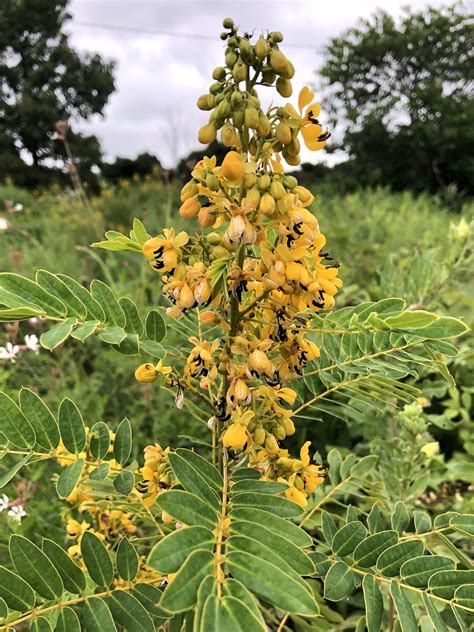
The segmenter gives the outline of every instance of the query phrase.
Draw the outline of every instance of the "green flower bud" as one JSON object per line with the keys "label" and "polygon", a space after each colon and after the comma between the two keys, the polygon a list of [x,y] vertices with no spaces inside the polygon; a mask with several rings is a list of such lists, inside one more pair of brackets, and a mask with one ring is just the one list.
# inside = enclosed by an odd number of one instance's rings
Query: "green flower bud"
{"label": "green flower bud", "polygon": [[255,129],[258,127],[259,121],[259,113],[257,109],[253,107],[248,107],[245,111],[244,116],[244,120],[245,124],[248,128]]}
{"label": "green flower bud", "polygon": [[214,191],[218,191],[219,189],[219,181],[217,177],[213,174],[209,172],[206,176],[205,181],[206,185],[210,190]]}
{"label": "green flower bud", "polygon": [[228,100],[224,98],[219,104],[216,109],[216,115],[220,118],[225,118],[230,114],[231,110],[231,106]]}
{"label": "green flower bud", "polygon": [[269,61],[270,65],[275,72],[279,74],[283,72],[288,71],[288,61],[284,54],[280,50],[273,49],[270,54]]}
{"label": "green flower bud", "polygon": [[253,186],[252,188],[248,190],[245,197],[246,197],[246,202],[250,205],[255,208],[258,208],[261,196],[259,191],[257,187]]}
{"label": "green flower bud", "polygon": [[225,18],[222,23],[224,28],[228,29],[232,29],[234,26],[234,22],[232,18]]}
{"label": "green flower bud", "polygon": [[274,71],[271,67],[265,67],[262,72],[262,80],[264,84],[270,85],[274,82],[276,77],[276,73]]}
{"label": "green flower bud", "polygon": [[233,105],[237,105],[242,102],[242,93],[239,91],[237,90],[233,92],[231,98],[231,102]]}
{"label": "green flower bud", "polygon": [[256,183],[257,179],[255,172],[245,173],[243,180],[243,185],[245,189],[249,189],[253,187]]}
{"label": "green flower bud", "polygon": [[210,110],[214,108],[216,104],[216,100],[215,96],[209,93],[207,96],[207,102],[209,111]]}
{"label": "green flower bud", "polygon": [[237,84],[247,79],[248,69],[247,65],[243,62],[241,58],[239,57],[233,68],[232,74],[234,79]]}
{"label": "green flower bud", "polygon": [[266,56],[268,52],[268,46],[267,42],[263,36],[260,36],[255,45],[254,49],[256,57],[260,60],[263,60]]}
{"label": "green flower bud", "polygon": [[205,144],[209,144],[215,140],[217,135],[216,128],[213,123],[208,123],[200,128],[198,132],[198,139],[200,143]]}
{"label": "green flower bud", "polygon": [[213,233],[209,233],[206,237],[206,241],[211,245],[216,246],[220,244],[222,239],[222,237],[220,233],[216,232],[211,232]]}
{"label": "green flower bud", "polygon": [[209,90],[211,94],[215,95],[222,91],[223,85],[221,82],[215,82],[210,86]]}
{"label": "green flower bud", "polygon": [[244,38],[242,38],[239,43],[239,49],[241,54],[244,59],[251,59],[253,56],[253,48],[248,39]]}
{"label": "green flower bud", "polygon": [[273,43],[277,44],[283,41],[283,34],[279,31],[275,31],[270,34],[271,39]]}
{"label": "green flower bud", "polygon": [[292,135],[290,126],[286,123],[282,122],[277,126],[276,131],[276,138],[282,145],[286,145],[290,143],[292,139]]}
{"label": "green flower bud", "polygon": [[283,78],[288,79],[288,80],[293,78],[295,74],[295,69],[291,61],[287,59],[287,69],[283,71],[280,73]]}
{"label": "green flower bud", "polygon": [[255,108],[259,109],[261,105],[261,103],[257,96],[251,95],[250,94],[247,101],[249,106],[255,107]]}
{"label": "green flower bud", "polygon": [[198,108],[205,111],[212,109],[213,106],[209,106],[208,97],[209,97],[208,93],[203,95],[199,96],[196,103]]}
{"label": "green flower bud", "polygon": [[222,128],[221,132],[221,136],[222,142],[226,147],[230,147],[236,144],[236,133],[235,129],[231,123],[226,123]]}
{"label": "green flower bud", "polygon": [[256,129],[257,132],[259,136],[266,137],[270,132],[271,128],[269,120],[267,116],[266,115],[262,115],[259,119],[259,123]]}
{"label": "green flower bud", "polygon": [[270,188],[270,192],[271,196],[277,200],[278,200],[282,199],[286,193],[285,187],[283,186],[281,182],[277,180],[273,180],[271,185]]}
{"label": "green flower bud", "polygon": [[224,67],[217,67],[213,70],[212,75],[213,79],[217,81],[221,81],[225,79],[226,71]]}
{"label": "green flower bud", "polygon": [[233,115],[234,126],[238,128],[240,130],[244,123],[244,111],[242,110],[234,110]]}
{"label": "green flower bud", "polygon": [[277,79],[276,86],[277,90],[280,95],[285,98],[289,98],[292,94],[293,90],[292,91],[292,86],[290,81],[281,76]]}
{"label": "green flower bud", "polygon": [[229,52],[225,54],[225,62],[227,67],[231,69],[233,68],[238,58],[237,57],[236,53],[232,51]]}
{"label": "green flower bud", "polygon": [[295,176],[287,175],[283,177],[283,182],[285,187],[290,190],[294,189],[298,184],[298,181]]}

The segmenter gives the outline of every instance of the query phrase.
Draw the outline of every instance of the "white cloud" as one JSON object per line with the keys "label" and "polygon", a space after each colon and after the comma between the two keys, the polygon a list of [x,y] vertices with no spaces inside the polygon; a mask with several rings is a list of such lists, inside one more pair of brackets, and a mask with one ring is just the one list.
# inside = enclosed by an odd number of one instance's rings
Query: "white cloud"
{"label": "white cloud", "polygon": [[[316,81],[314,73],[322,59],[320,51],[328,40],[356,22],[358,18],[367,18],[379,7],[397,15],[407,0],[334,0],[328,3],[317,0],[241,0],[237,3],[225,0],[218,2],[175,0],[171,1],[109,0],[72,0],[70,9],[74,19],[67,25],[74,45],[80,50],[97,51],[106,58],[116,60],[116,89],[105,110],[105,117],[98,117],[80,126],[86,132],[96,134],[101,140],[105,156],[111,159],[117,155],[133,157],[144,150],[156,154],[166,166],[171,166],[177,158],[198,147],[196,136],[198,127],[206,121],[206,114],[197,110],[195,100],[210,85],[212,68],[222,63],[223,45],[219,38],[223,17],[231,16],[245,30],[281,30],[288,45],[310,45],[304,48],[282,47],[294,63],[297,73],[293,83],[295,95],[303,85]],[[127,32],[90,27],[82,23],[164,31],[215,37],[213,41],[167,36],[133,31]],[[409,4],[412,9],[421,9],[429,4],[426,0],[412,0]],[[176,130],[171,129],[171,121],[179,123]],[[304,160],[315,160],[310,154],[302,156]],[[442,1],[433,0],[430,5],[442,5]]]}

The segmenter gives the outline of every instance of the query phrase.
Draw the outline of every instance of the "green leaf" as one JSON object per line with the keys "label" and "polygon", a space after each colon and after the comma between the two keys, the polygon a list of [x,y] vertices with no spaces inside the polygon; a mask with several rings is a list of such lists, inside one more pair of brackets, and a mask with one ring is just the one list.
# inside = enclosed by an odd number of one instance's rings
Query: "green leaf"
{"label": "green leaf", "polygon": [[33,308],[29,308],[25,307],[21,308],[0,308],[0,322],[12,322],[16,320],[23,320],[38,316],[42,316],[46,315],[46,312],[38,307]]}
{"label": "green leaf", "polygon": [[257,470],[249,466],[245,465],[240,467],[239,467],[232,472],[232,480],[236,481],[247,480],[259,480],[261,477],[261,473]]}
{"label": "green leaf", "polygon": [[138,573],[139,561],[138,555],[135,548],[127,538],[123,537],[120,542],[117,550],[116,561],[117,572],[122,579],[126,581],[132,581]]}
{"label": "green leaf", "polygon": [[455,592],[455,601],[460,605],[474,610],[474,583],[463,585],[458,587]]}
{"label": "green leaf", "polygon": [[62,441],[66,449],[73,454],[79,454],[85,449],[86,443],[86,434],[82,416],[75,403],[68,398],[64,398],[60,404],[58,416],[59,426]]}
{"label": "green leaf", "polygon": [[275,548],[271,548],[265,545],[256,539],[239,535],[233,534],[226,540],[227,552],[234,550],[248,553],[260,559],[268,562],[281,569],[289,577],[299,581],[300,577],[299,573],[296,573],[290,564],[277,552]]}
{"label": "green leaf", "polygon": [[114,345],[118,345],[125,339],[127,335],[124,329],[120,327],[116,326],[106,326],[104,330],[100,332],[99,337],[105,343]]}
{"label": "green leaf", "polygon": [[56,324],[46,332],[40,336],[40,343],[42,347],[52,351],[66,340],[70,335],[77,323],[77,318],[72,317]]}
{"label": "green leaf", "polygon": [[224,582],[222,588],[222,594],[225,596],[233,597],[245,605],[264,626],[264,620],[259,608],[258,603],[254,596],[248,591],[242,583],[232,578],[227,578]]}
{"label": "green leaf", "polygon": [[459,532],[470,537],[474,537],[474,514],[461,514],[463,515],[456,516],[450,520],[449,525],[458,532]]}
{"label": "green leaf", "polygon": [[415,617],[413,608],[406,596],[404,590],[400,588],[396,580],[392,580],[390,584],[390,593],[393,599],[398,616],[400,628],[401,628],[402,632],[418,632],[419,629]]}
{"label": "green leaf", "polygon": [[115,437],[113,448],[114,459],[121,465],[125,464],[130,455],[132,446],[132,437],[130,421],[125,417],[119,424]]}
{"label": "green leaf", "polygon": [[57,276],[77,297],[84,305],[87,311],[87,321],[93,321],[97,320],[101,323],[105,323],[105,314],[99,303],[94,299],[86,288],[72,278],[62,274],[58,274]]}
{"label": "green leaf", "polygon": [[113,481],[113,485],[117,492],[125,496],[129,495],[133,489],[135,482],[135,478],[133,472],[127,470],[123,470],[115,477]]}
{"label": "green leaf", "polygon": [[49,315],[63,317],[66,313],[66,306],[57,298],[53,296],[31,280],[16,274],[4,272],[0,274],[0,303],[10,308],[28,308],[33,309],[38,306],[38,313],[45,313]]}
{"label": "green leaf", "polygon": [[95,333],[96,330],[99,325],[100,324],[98,320],[91,320],[77,327],[71,334],[72,337],[82,342],[83,342],[90,336]]}
{"label": "green leaf", "polygon": [[367,632],[379,632],[383,621],[384,607],[382,594],[373,576],[371,575],[365,575],[363,579],[362,584],[365,608]]}
{"label": "green leaf", "polygon": [[455,607],[454,603],[451,607],[451,610],[458,625],[461,632],[473,632],[468,629],[468,628],[459,610]]}
{"label": "green leaf", "polygon": [[432,575],[428,583],[429,590],[435,595],[442,598],[450,600],[454,597],[457,588],[465,584],[474,584],[474,570],[441,570]]}
{"label": "green leaf", "polygon": [[359,544],[364,540],[367,534],[367,530],[363,524],[359,521],[354,521],[348,523],[335,534],[332,543],[332,547],[334,554],[343,557],[352,553],[357,546]]}
{"label": "green leaf", "polygon": [[99,465],[92,470],[89,474],[89,479],[97,481],[102,481],[108,476],[110,469],[110,464],[107,462]]}
{"label": "green leaf", "polygon": [[232,632],[247,632],[251,630],[254,632],[266,632],[268,628],[261,619],[256,617],[254,613],[248,608],[248,606],[232,596],[226,596],[220,602],[218,608],[218,626],[214,628],[215,632],[219,630],[232,630]]}
{"label": "green leaf", "polygon": [[278,496],[271,496],[266,494],[258,493],[243,492],[232,496],[231,503],[233,507],[238,507],[243,506],[259,508],[270,512],[282,518],[291,518],[299,516],[303,513],[303,509],[297,504]]}
{"label": "green leaf", "polygon": [[84,609],[84,622],[86,632],[117,632],[117,629],[115,625],[109,608],[103,600],[99,598],[92,597],[87,600]]}
{"label": "green leaf", "polygon": [[150,340],[159,343],[162,341],[165,336],[166,332],[166,327],[165,322],[163,318],[159,312],[155,310],[151,310],[148,314],[145,321],[145,329],[146,337]]}
{"label": "green leaf", "polygon": [[[205,479],[209,486],[220,494],[223,487],[223,478],[219,471],[208,461],[195,452],[184,448],[179,448],[174,452],[187,460],[189,464],[199,471],[200,475]],[[261,475],[257,473],[257,477]]]}
{"label": "green leaf", "polygon": [[216,491],[210,488],[205,478],[201,476],[200,471],[191,464],[183,453],[179,454],[169,453],[169,460],[171,467],[175,475],[185,490],[195,494],[215,508],[218,509],[220,505],[220,500]]}
{"label": "green leaf", "polygon": [[420,540],[407,540],[396,544],[383,551],[377,560],[376,567],[379,573],[387,577],[392,577],[399,574],[402,564],[413,557],[422,555],[424,550],[424,543]]}
{"label": "green leaf", "polygon": [[435,604],[428,594],[424,593],[422,595],[423,603],[428,615],[430,620],[434,627],[435,632],[449,632],[448,628],[437,609]]}
{"label": "green leaf", "polygon": [[431,530],[432,526],[431,517],[426,511],[416,510],[413,512],[414,518],[414,522],[416,533],[419,534],[425,533]]}
{"label": "green leaf", "polygon": [[140,219],[134,217],[133,224],[133,232],[135,240],[138,244],[142,246],[148,240],[149,236],[144,225]]}
{"label": "green leaf", "polygon": [[359,478],[364,478],[374,467],[378,460],[378,455],[367,455],[361,459],[354,465],[352,467],[350,472],[352,477]]}
{"label": "green leaf", "polygon": [[33,543],[26,538],[17,534],[13,534],[10,539],[9,546],[9,550],[12,561],[18,573],[38,594],[46,599],[53,599],[62,595],[63,591],[63,582],[55,567],[44,553]]}
{"label": "green leaf", "polygon": [[60,575],[65,589],[69,592],[77,594],[82,592],[86,586],[86,579],[82,570],[71,558],[63,548],[53,541],[48,539],[43,539],[43,551],[52,562]]}
{"label": "green leaf", "polygon": [[331,546],[334,537],[338,530],[335,522],[331,515],[327,511],[322,511],[321,515],[322,527],[322,532],[325,539],[327,543]]}
{"label": "green leaf", "polygon": [[59,298],[66,307],[67,310],[66,315],[69,317],[75,317],[80,320],[84,320],[87,314],[87,310],[85,306],[72,290],[57,276],[54,274],[45,270],[38,270],[36,273],[36,282],[48,292],[53,295]]}
{"label": "green leaf", "polygon": [[129,632],[155,632],[155,627],[150,616],[141,603],[133,595],[121,590],[115,590],[105,599],[108,606],[112,613],[114,619],[117,623],[125,628]]}
{"label": "green leaf", "polygon": [[280,494],[289,488],[286,484],[271,481],[251,480],[244,480],[239,481],[232,486],[231,491],[234,494],[241,492],[254,492],[268,494]]}
{"label": "green leaf", "polygon": [[150,355],[155,358],[161,359],[166,355],[166,351],[162,344],[149,340],[145,340],[141,339],[139,343],[140,350],[146,354]]}
{"label": "green leaf", "polygon": [[340,601],[346,598],[354,591],[357,586],[356,578],[354,574],[346,563],[342,561],[338,561],[330,568],[324,580],[324,598],[335,602]]}
{"label": "green leaf", "polygon": [[263,526],[274,534],[285,538],[300,548],[311,546],[312,542],[311,536],[302,529],[289,521],[274,515],[267,511],[254,508],[239,507],[233,509],[230,513],[231,523],[234,521],[249,521]]}
{"label": "green leaf", "polygon": [[110,445],[110,438],[108,426],[103,422],[97,422],[91,427],[90,442],[90,447],[89,445],[90,452],[93,458],[99,460],[103,459],[107,455]]}
{"label": "green leaf", "polygon": [[76,613],[71,607],[66,606],[59,609],[58,618],[55,630],[55,632],[81,632],[81,628],[79,619]]}
{"label": "green leaf", "polygon": [[137,334],[127,334],[125,338],[115,347],[117,351],[124,355],[133,356],[139,354],[139,339]]}
{"label": "green leaf", "polygon": [[34,605],[36,600],[32,587],[20,577],[11,571],[0,565],[0,596],[6,603],[10,609],[22,612],[30,610]]}
{"label": "green leaf", "polygon": [[33,428],[28,420],[13,400],[3,392],[0,392],[0,430],[12,444],[19,448],[32,448],[35,443],[35,433]]}
{"label": "green leaf", "polygon": [[23,457],[20,461],[16,462],[12,467],[8,469],[0,475],[0,489],[1,489],[10,482],[28,461],[32,458],[32,454],[28,454]]}
{"label": "green leaf", "polygon": [[382,531],[370,536],[358,545],[355,550],[353,556],[355,563],[362,568],[369,568],[375,565],[379,556],[382,552],[396,544],[398,540],[397,532],[389,530],[390,531]]}
{"label": "green leaf", "polygon": [[188,492],[179,490],[170,490],[159,494],[157,501],[160,508],[177,520],[187,525],[199,525],[213,529],[217,526],[218,512],[207,503],[197,496]]}
{"label": "green leaf", "polygon": [[54,416],[50,410],[39,396],[34,392],[27,388],[23,387],[19,394],[19,400],[21,411],[24,414],[35,431],[37,444],[48,451],[54,449],[58,446],[60,438],[58,425]]}
{"label": "green leaf", "polygon": [[455,565],[450,558],[438,555],[422,555],[411,559],[405,562],[400,569],[400,575],[404,582],[412,586],[422,588],[426,587],[431,576],[436,572],[440,570],[449,570],[454,569]]}
{"label": "green leaf", "polygon": [[458,319],[450,317],[440,317],[432,323],[423,328],[411,331],[412,330],[406,329],[410,332],[428,339],[441,339],[457,337],[467,332],[469,328],[465,323]]}
{"label": "green leaf", "polygon": [[200,584],[204,577],[212,572],[214,561],[213,555],[209,551],[197,550],[191,553],[174,578],[172,583],[168,585],[164,592],[159,605],[166,610],[173,612],[182,612],[192,607],[196,602],[197,592]]}
{"label": "green leaf", "polygon": [[56,487],[57,493],[60,498],[68,498],[76,486],[81,476],[85,463],[84,459],[79,458],[70,465],[63,469],[58,479]]}
{"label": "green leaf", "polygon": [[309,552],[309,556],[313,562],[315,566],[315,573],[312,574],[317,577],[324,577],[328,571],[331,566],[331,562],[328,556],[324,553],[317,551]]}
{"label": "green leaf", "polygon": [[246,521],[234,521],[231,525],[231,535],[242,535],[256,540],[274,551],[277,555],[300,575],[310,575],[314,573],[315,569],[311,559],[295,545],[285,538],[274,533],[265,527],[254,522]]}
{"label": "green leaf", "polygon": [[228,553],[225,559],[227,568],[231,575],[252,592],[264,600],[285,611],[310,617],[316,616],[320,611],[311,592],[303,580],[296,580],[278,567],[271,563],[246,552],[234,550]]}
{"label": "green leaf", "polygon": [[80,545],[82,557],[91,578],[97,585],[105,587],[109,586],[113,579],[113,565],[109,554],[103,542],[94,534],[86,530],[81,539]]}
{"label": "green leaf", "polygon": [[125,331],[132,334],[137,334],[138,336],[142,336],[144,328],[140,315],[136,306],[134,302],[125,296],[124,298],[119,299],[119,303],[121,307],[125,314],[126,320]]}
{"label": "green leaf", "polygon": [[158,542],[153,548],[150,553],[147,561],[147,565],[161,573],[165,574],[177,572],[193,550],[201,550],[212,551],[215,543],[215,537],[210,529],[200,526],[190,526],[185,528],[174,531]]}
{"label": "green leaf", "polygon": [[410,520],[410,516],[406,506],[403,502],[399,501],[396,504],[393,512],[391,516],[391,523],[392,529],[397,531],[401,536],[407,528],[409,524]]}
{"label": "green leaf", "polygon": [[169,619],[169,613],[166,613],[156,605],[160,600],[162,592],[158,587],[144,583],[139,583],[134,586],[133,594],[145,608],[149,614],[156,618],[165,619]]}
{"label": "green leaf", "polygon": [[36,616],[32,621],[28,631],[35,632],[52,632],[51,626],[48,620],[41,616]]}
{"label": "green leaf", "polygon": [[92,281],[90,290],[93,298],[100,304],[105,315],[105,323],[114,326],[123,328],[126,323],[126,317],[112,289],[100,280],[96,279]]}
{"label": "green leaf", "polygon": [[385,323],[389,325],[392,329],[421,328],[437,320],[437,316],[435,314],[421,310],[414,310],[412,311],[406,311],[396,316],[387,318],[385,319]]}
{"label": "green leaf", "polygon": [[111,241],[105,240],[103,241],[95,242],[91,244],[91,247],[96,248],[100,248],[116,252],[127,251],[139,251],[139,246],[134,244],[131,240],[127,243],[122,241],[117,240]]}

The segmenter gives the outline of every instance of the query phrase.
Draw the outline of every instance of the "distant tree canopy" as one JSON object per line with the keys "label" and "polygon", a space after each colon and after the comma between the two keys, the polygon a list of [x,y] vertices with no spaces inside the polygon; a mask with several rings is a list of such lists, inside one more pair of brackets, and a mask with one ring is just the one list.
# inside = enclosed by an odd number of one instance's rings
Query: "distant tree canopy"
{"label": "distant tree canopy", "polygon": [[385,11],[379,11],[370,19],[332,39],[326,50],[324,65],[321,70],[336,128],[343,130],[342,147],[349,154],[355,174],[361,185],[386,184],[394,189],[435,190],[452,187],[471,193],[474,189],[474,157],[471,150],[474,145],[474,102],[472,90],[474,84],[473,25],[462,4],[457,3],[451,6],[414,13],[406,9],[399,23]]}
{"label": "distant tree canopy", "polygon": [[135,176],[143,177],[152,174],[158,174],[161,170],[162,166],[158,158],[154,155],[146,152],[138,155],[135,159],[117,157],[113,163],[109,163],[103,162],[101,168],[101,173],[104,178],[111,181],[123,179],[129,179]]}
{"label": "distant tree canopy", "polygon": [[[62,172],[54,165],[56,161],[65,159],[62,143],[52,140],[56,122],[60,120],[71,122],[88,119],[91,115],[101,114],[114,87],[113,63],[106,63],[98,54],[80,54],[70,46],[68,36],[62,30],[71,17],[67,10],[68,0],[1,0],[0,5],[0,181],[9,175],[18,184],[34,186],[47,184]],[[101,161],[100,145],[96,137],[69,133],[68,137],[80,171],[88,172]]]}

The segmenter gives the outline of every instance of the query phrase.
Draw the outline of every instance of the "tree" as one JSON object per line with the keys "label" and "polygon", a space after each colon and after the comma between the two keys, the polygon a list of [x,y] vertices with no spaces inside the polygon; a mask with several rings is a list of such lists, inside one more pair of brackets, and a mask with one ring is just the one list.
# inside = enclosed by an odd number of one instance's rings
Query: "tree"
{"label": "tree", "polygon": [[472,122],[474,107],[472,96],[473,73],[472,44],[473,28],[461,3],[416,13],[406,9],[399,23],[383,10],[331,41],[327,48],[322,74],[332,110],[343,131],[342,147],[349,153],[362,184],[388,184],[396,189],[435,190],[451,186],[472,192],[474,169],[474,161],[468,148],[474,143]]}
{"label": "tree", "polygon": [[[58,159],[63,164],[65,154],[62,144],[52,139],[56,121],[61,120],[71,121],[86,120],[92,115],[101,114],[114,87],[113,63],[106,62],[97,54],[80,54],[70,46],[68,35],[63,32],[64,26],[71,17],[67,10],[68,0],[13,0],[0,3],[0,132],[2,152],[0,163],[0,180],[8,175],[21,184],[45,184],[52,178],[58,176]],[[79,166],[89,169],[101,160],[100,148],[96,138],[75,133],[68,137]]]}
{"label": "tree", "polygon": [[143,177],[155,173],[161,172],[161,164],[158,158],[154,155],[145,152],[140,154],[134,159],[125,158],[118,156],[113,163],[102,162],[101,172],[103,177],[111,181],[123,179],[129,179],[135,176]]}

